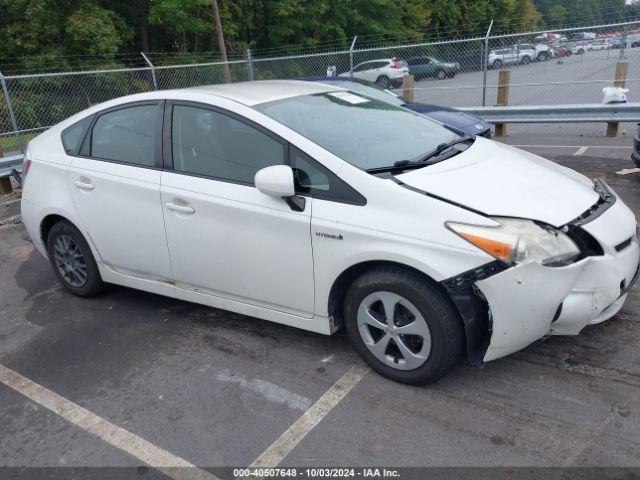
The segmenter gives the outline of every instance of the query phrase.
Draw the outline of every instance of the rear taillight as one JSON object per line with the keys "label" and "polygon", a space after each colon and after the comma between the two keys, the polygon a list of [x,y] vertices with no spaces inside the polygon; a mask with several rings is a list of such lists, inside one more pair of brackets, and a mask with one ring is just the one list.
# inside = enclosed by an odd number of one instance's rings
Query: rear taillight
{"label": "rear taillight", "polygon": [[23,182],[26,177],[30,169],[32,161],[29,159],[25,159],[23,165],[22,174]]}
{"label": "rear taillight", "polygon": [[391,59],[391,68],[393,69],[397,69],[401,68],[399,63],[397,59],[395,57]]}

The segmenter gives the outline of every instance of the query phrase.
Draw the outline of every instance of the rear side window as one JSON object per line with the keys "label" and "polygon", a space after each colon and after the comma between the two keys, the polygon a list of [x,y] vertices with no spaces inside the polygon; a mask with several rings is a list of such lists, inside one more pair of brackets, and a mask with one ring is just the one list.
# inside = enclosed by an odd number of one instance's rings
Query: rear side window
{"label": "rear side window", "polygon": [[91,123],[93,117],[90,116],[79,121],[62,131],[61,138],[65,152],[70,155],[78,155],[85,134]]}
{"label": "rear side window", "polygon": [[358,205],[366,205],[366,199],[334,174],[299,149],[291,145],[289,148],[289,153],[290,163],[294,173],[294,179],[297,192],[301,194],[307,194],[316,198]]}
{"label": "rear side window", "polygon": [[159,109],[159,104],[152,105],[139,105],[128,107],[105,113],[99,116],[94,125],[91,138],[91,156],[96,158],[142,166],[155,167],[155,135]]}
{"label": "rear side window", "polygon": [[172,117],[172,145],[173,165],[174,171],[253,185],[256,172],[265,167],[285,163],[285,152],[283,144],[249,124],[213,110],[192,106],[174,105]]}

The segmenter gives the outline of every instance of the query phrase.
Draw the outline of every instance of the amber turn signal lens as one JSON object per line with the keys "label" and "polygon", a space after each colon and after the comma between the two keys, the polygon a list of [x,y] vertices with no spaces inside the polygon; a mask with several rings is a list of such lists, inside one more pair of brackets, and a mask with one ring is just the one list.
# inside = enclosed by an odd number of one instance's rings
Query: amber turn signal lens
{"label": "amber turn signal lens", "polygon": [[501,242],[478,236],[463,232],[458,233],[466,239],[481,249],[493,256],[502,260],[506,261],[510,259],[513,251],[511,245]]}

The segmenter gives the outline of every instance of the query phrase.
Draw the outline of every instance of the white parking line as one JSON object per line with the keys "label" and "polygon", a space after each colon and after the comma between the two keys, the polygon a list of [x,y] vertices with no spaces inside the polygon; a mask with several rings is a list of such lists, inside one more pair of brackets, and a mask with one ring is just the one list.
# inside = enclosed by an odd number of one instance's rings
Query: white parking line
{"label": "white parking line", "polygon": [[355,387],[369,370],[368,367],[354,366],[338,380],[293,424],[251,464],[249,468],[276,467],[335,406]]}
{"label": "white parking line", "polygon": [[581,146],[583,147],[578,148],[574,154],[572,155],[575,156],[580,156],[584,154],[587,150],[590,147],[586,146]]}
{"label": "white parking line", "polygon": [[106,420],[12,370],[0,364],[0,382],[31,400],[37,403],[82,429],[95,435],[104,441],[158,470],[164,474],[177,480],[219,480],[215,476],[196,467],[187,461]]}

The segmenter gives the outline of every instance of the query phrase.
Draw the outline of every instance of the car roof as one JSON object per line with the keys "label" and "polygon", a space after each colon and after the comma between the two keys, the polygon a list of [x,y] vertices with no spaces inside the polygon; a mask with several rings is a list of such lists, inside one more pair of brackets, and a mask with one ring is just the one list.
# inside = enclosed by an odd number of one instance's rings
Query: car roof
{"label": "car roof", "polygon": [[377,59],[361,62],[357,65],[367,64],[369,63],[380,62],[390,62],[394,59],[390,58],[384,58],[380,59]]}
{"label": "car roof", "polygon": [[299,96],[323,93],[334,91],[344,90],[340,87],[327,85],[326,83],[319,83],[306,81],[290,80],[267,80],[263,81],[255,81],[194,87],[183,90],[201,94],[208,94],[227,98],[238,102],[248,106],[252,106],[273,101]]}

